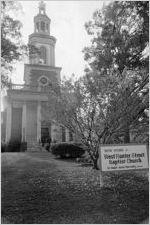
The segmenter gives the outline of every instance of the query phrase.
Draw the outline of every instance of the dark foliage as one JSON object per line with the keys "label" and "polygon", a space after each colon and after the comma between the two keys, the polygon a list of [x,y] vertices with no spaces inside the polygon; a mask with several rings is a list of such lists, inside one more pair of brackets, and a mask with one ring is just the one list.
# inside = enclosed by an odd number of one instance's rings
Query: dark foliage
{"label": "dark foliage", "polygon": [[107,70],[113,66],[117,66],[119,71],[122,72],[126,66],[131,69],[140,68],[144,68],[148,67],[148,57],[142,59],[144,49],[145,49],[148,44],[149,22],[149,1],[114,1],[106,6],[101,10],[97,10],[93,15],[93,20],[85,24],[85,27],[89,35],[93,35],[92,43],[91,47],[84,48],[85,58],[89,63],[90,67],[99,70],[103,70],[105,75]]}
{"label": "dark foliage", "polygon": [[25,47],[22,43],[21,36],[21,31],[22,25],[20,21],[13,18],[9,15],[9,12],[17,12],[19,11],[21,6],[18,2],[14,1],[2,1],[1,4],[1,69],[1,87],[3,88],[9,85],[9,77],[11,74],[13,70],[13,63],[19,61],[17,60],[21,60],[21,57]]}
{"label": "dark foliage", "polygon": [[90,154],[86,154],[81,158],[77,158],[77,162],[80,163],[81,163],[82,166],[89,166],[93,165],[93,163],[90,156],[88,155]]}
{"label": "dark foliage", "polygon": [[8,144],[6,148],[6,152],[19,152],[20,150],[21,143],[18,141],[13,141],[11,140]]}
{"label": "dark foliage", "polygon": [[17,141],[13,141],[11,140],[6,146],[5,144],[4,152],[23,152],[27,150],[27,142],[22,142],[15,140]]}
{"label": "dark foliage", "polygon": [[60,156],[62,158],[74,158],[81,157],[85,152],[85,150],[81,147],[78,146],[78,145],[66,143],[59,143],[61,144],[56,144],[52,146],[51,150],[54,155],[56,156]]}
{"label": "dark foliage", "polygon": [[49,153],[50,149],[50,144],[48,143],[47,142],[45,148]]}
{"label": "dark foliage", "polygon": [[5,152],[6,150],[6,145],[3,141],[1,144],[1,152]]}

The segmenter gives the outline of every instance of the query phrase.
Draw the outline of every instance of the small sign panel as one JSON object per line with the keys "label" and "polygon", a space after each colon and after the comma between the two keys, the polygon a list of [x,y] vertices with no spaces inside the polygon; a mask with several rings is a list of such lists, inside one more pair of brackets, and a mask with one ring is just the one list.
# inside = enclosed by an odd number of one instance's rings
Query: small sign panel
{"label": "small sign panel", "polygon": [[100,157],[101,163],[100,161],[102,171],[116,171],[129,170],[133,170],[148,169],[148,165],[147,146],[145,145],[141,145],[136,144],[138,145],[104,145],[100,147]]}

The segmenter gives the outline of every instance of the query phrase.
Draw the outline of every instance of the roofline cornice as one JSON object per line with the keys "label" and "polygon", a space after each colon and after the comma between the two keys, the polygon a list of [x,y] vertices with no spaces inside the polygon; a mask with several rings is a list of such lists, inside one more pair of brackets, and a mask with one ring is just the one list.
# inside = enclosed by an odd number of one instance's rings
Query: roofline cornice
{"label": "roofline cornice", "polygon": [[46,68],[47,69],[60,70],[63,68],[61,67],[56,67],[47,65],[39,64],[27,64],[27,63],[24,65],[31,67],[37,67],[39,70],[41,67],[41,71],[42,70]]}

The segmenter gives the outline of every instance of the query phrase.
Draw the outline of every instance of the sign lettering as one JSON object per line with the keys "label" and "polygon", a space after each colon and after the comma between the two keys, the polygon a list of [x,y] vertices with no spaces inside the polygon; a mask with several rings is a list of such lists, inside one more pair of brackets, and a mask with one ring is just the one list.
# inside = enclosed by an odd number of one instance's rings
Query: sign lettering
{"label": "sign lettering", "polygon": [[100,147],[100,162],[102,171],[108,171],[127,170],[144,169],[148,169],[148,164],[147,149],[146,145],[140,145],[136,144],[138,145],[104,145]]}

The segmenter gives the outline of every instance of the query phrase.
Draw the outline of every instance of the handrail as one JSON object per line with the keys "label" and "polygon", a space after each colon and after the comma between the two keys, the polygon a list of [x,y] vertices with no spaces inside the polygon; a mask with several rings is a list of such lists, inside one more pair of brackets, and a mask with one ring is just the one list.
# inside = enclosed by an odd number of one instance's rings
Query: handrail
{"label": "handrail", "polygon": [[8,90],[17,90],[21,91],[19,90],[23,91],[38,92],[48,92],[50,88],[51,87],[43,86],[37,86],[22,84],[9,84],[8,88],[10,89]]}

